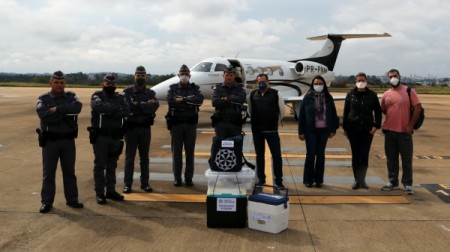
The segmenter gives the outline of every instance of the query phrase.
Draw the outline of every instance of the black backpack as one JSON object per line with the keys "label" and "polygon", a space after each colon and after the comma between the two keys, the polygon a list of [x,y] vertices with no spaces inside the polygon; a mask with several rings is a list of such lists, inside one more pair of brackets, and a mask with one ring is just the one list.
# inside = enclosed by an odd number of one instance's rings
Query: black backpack
{"label": "black backpack", "polygon": [[[417,130],[418,129],[421,127],[424,121],[425,117],[424,113],[424,109],[422,105],[421,108],[421,110],[418,118],[414,125],[413,129]],[[409,97],[410,105],[410,116],[412,117],[414,110],[414,108],[411,103],[411,87],[407,87],[407,92]]]}
{"label": "black backpack", "polygon": [[254,170],[255,166],[247,161],[243,154],[243,142],[244,134],[240,134],[232,137],[223,138],[215,135],[212,139],[211,156],[208,161],[212,171],[229,172],[240,172],[244,164],[250,168]]}

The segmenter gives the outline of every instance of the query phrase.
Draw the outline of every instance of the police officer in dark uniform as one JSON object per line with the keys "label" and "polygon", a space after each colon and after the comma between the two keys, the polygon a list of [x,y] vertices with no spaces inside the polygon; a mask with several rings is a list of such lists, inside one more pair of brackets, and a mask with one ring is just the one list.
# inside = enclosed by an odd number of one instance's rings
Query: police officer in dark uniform
{"label": "police officer in dark uniform", "polygon": [[283,182],[282,162],[280,138],[278,131],[278,124],[284,116],[284,101],[281,95],[277,90],[270,87],[267,74],[259,74],[257,77],[258,85],[258,89],[254,90],[250,93],[248,105],[249,111],[251,118],[251,123],[252,133],[256,156],[258,183],[261,184],[266,184],[265,165],[265,142],[267,141],[272,157],[273,163],[273,171],[276,186],[284,188]]}
{"label": "police officer in dark uniform", "polygon": [[136,150],[139,150],[140,164],[141,174],[140,178],[141,184],[141,189],[147,192],[152,192],[153,190],[149,183],[149,153],[151,138],[151,125],[153,125],[156,114],[155,113],[159,107],[159,103],[155,96],[155,92],[146,87],[145,83],[147,78],[147,74],[145,68],[142,66],[137,66],[135,73],[135,84],[124,89],[124,94],[127,102],[130,108],[131,113],[127,121],[126,127],[127,129],[125,137],[126,144],[124,172],[125,172],[123,193],[131,193],[133,180],[134,164],[136,154]]}
{"label": "police officer in dark uniform", "polygon": [[184,175],[186,186],[193,186],[194,164],[194,154],[196,138],[196,134],[198,119],[199,106],[202,105],[204,98],[198,86],[189,82],[190,76],[190,70],[184,63],[180,68],[178,76],[180,80],[179,82],[171,85],[167,95],[167,99],[169,107],[169,111],[165,118],[169,120],[171,135],[171,141],[173,165],[174,182],[174,186],[179,187],[182,183],[182,168],[183,162],[182,157],[183,145],[184,145],[186,160],[186,166]]}
{"label": "police officer in dark uniform", "polygon": [[77,179],[75,173],[75,169],[76,149],[74,140],[77,136],[78,130],[77,118],[83,106],[74,92],[65,92],[65,81],[64,74],[60,71],[56,71],[50,79],[51,91],[40,96],[37,103],[36,110],[40,120],[40,128],[36,130],[39,135],[39,144],[42,148],[43,166],[43,180],[41,194],[41,204],[40,212],[45,213],[49,212],[53,205],[55,194],[55,175],[59,158],[60,161],[63,179],[65,199],[67,205],[74,208],[83,208],[83,204],[78,201]]}
{"label": "police officer in dark uniform", "polygon": [[[124,96],[115,92],[116,87],[115,80],[115,74],[109,73],[104,78],[101,91],[96,91],[91,98],[91,124],[92,126],[88,128],[90,132],[90,140],[93,145],[95,158],[94,163],[94,174],[96,198],[98,204],[106,204],[106,199],[110,199],[120,201],[125,198],[115,190],[116,178],[115,172],[117,167],[117,162],[123,149],[123,144],[124,124],[125,120],[130,114],[130,110]],[[106,198],[105,195],[105,186],[106,188]]]}
{"label": "police officer in dark uniform", "polygon": [[212,106],[215,107],[215,112],[212,118],[215,129],[215,134],[220,137],[224,138],[239,135],[242,130],[242,121],[243,105],[246,101],[246,93],[242,84],[236,83],[235,78],[235,69],[231,66],[227,66],[224,71],[224,83],[214,89],[212,96]]}

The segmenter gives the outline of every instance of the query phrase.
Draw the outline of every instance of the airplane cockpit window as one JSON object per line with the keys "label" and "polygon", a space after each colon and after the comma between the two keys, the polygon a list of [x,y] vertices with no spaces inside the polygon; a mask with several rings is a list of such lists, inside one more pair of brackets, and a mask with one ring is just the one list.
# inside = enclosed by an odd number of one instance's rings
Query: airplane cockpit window
{"label": "airplane cockpit window", "polygon": [[214,70],[216,72],[223,72],[225,70],[226,66],[227,65],[223,64],[217,63]]}
{"label": "airplane cockpit window", "polygon": [[191,71],[194,72],[210,72],[211,68],[213,64],[214,63],[208,62],[202,62],[200,63],[194,67]]}

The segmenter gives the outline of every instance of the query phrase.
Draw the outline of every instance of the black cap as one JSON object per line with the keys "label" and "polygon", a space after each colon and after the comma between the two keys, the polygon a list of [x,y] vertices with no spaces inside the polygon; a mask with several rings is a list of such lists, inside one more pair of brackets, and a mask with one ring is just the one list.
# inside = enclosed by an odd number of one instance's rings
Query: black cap
{"label": "black cap", "polygon": [[184,63],[180,68],[179,72],[190,72],[190,70]]}
{"label": "black cap", "polygon": [[233,66],[230,65],[228,66],[224,69],[224,73],[235,73],[235,70]]}
{"label": "black cap", "polygon": [[136,74],[146,74],[146,69],[141,65],[137,67],[135,73]]}
{"label": "black cap", "polygon": [[115,83],[116,77],[114,73],[109,73],[105,75],[104,80],[105,81],[109,83]]}
{"label": "black cap", "polygon": [[52,78],[59,79],[63,79],[65,78],[63,72],[59,70],[55,72],[54,72],[52,76]]}

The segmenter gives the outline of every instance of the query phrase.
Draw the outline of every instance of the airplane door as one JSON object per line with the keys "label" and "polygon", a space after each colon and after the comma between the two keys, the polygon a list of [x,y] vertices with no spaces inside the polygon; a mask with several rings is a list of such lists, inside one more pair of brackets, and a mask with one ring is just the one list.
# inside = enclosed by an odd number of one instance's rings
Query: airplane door
{"label": "airplane door", "polygon": [[228,59],[228,60],[233,67],[234,67],[235,71],[235,78],[236,82],[245,84],[245,71],[243,67],[239,61],[237,60]]}

